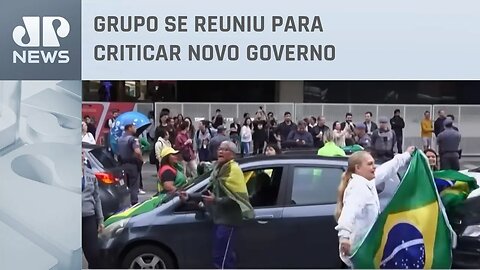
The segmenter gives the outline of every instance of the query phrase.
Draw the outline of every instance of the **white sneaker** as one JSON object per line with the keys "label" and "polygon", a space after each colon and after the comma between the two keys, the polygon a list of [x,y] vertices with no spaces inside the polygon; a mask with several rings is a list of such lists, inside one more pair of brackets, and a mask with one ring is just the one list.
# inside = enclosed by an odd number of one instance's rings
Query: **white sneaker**
{"label": "white sneaker", "polygon": [[140,195],[145,195],[146,193],[144,190],[140,189],[139,192]]}

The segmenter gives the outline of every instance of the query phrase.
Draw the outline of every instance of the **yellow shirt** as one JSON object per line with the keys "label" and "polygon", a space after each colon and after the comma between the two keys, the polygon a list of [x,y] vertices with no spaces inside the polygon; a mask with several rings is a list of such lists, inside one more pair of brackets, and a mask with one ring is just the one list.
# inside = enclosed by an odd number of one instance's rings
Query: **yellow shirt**
{"label": "yellow shirt", "polygon": [[421,122],[421,137],[424,138],[430,138],[432,137],[432,133],[434,129],[433,128],[433,124],[432,120],[426,119],[424,118]]}

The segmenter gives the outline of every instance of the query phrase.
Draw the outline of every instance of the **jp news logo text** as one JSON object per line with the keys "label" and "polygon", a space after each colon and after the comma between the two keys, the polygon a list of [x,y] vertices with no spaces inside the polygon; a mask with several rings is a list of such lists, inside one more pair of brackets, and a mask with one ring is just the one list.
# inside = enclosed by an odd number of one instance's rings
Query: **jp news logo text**
{"label": "jp news logo text", "polygon": [[70,62],[69,51],[67,50],[59,50],[61,40],[67,37],[70,31],[70,24],[65,18],[58,16],[46,16],[42,17],[36,16],[26,16],[22,18],[23,20],[23,25],[16,26],[13,30],[12,36],[15,43],[23,49],[19,50],[13,50],[13,63],[28,63],[33,64],[46,63],[44,64],[55,63],[64,64]]}

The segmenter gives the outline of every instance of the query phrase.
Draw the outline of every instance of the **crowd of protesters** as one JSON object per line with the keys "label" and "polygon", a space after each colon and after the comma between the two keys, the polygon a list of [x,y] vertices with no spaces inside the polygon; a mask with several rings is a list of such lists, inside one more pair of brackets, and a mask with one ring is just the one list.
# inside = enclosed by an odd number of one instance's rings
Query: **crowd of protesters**
{"label": "crowd of protesters", "polygon": [[[373,122],[374,117],[372,112],[365,112],[362,121],[353,122],[360,117],[347,112],[343,121],[334,121],[331,127],[327,126],[325,116],[309,116],[295,123],[290,112],[283,113],[283,121],[277,120],[272,112],[267,113],[260,106],[252,118],[249,113],[244,113],[243,118],[236,118],[226,127],[227,122],[218,108],[212,118],[201,120],[197,124],[190,118],[180,114],[173,116],[168,108],[162,109],[156,121],[153,110],[149,115],[151,126],[137,137],[136,142],[141,150],[148,149],[150,153],[150,163],[155,164],[159,172],[164,157],[161,151],[171,148],[178,152],[183,176],[192,178],[198,175],[199,165],[216,161],[219,145],[226,140],[236,145],[235,154],[242,157],[264,154],[269,145],[281,150],[301,148],[318,150],[318,155],[327,156],[344,156],[360,150],[367,150],[377,161],[384,162],[392,159],[395,153],[402,154],[403,144],[403,130],[406,126],[400,110],[396,109],[391,118],[380,116],[377,123]],[[438,155],[440,169],[460,170],[459,161],[461,154],[460,144],[461,136],[457,127],[453,123],[455,117],[440,109],[437,119],[433,122],[429,111],[425,112],[419,128],[424,150],[432,150]],[[82,142],[94,143],[95,126],[87,115],[82,124]],[[135,159],[137,166],[137,173],[131,173],[139,176],[139,194],[146,194],[143,190],[142,171],[143,160]],[[113,117],[106,123],[111,127],[119,112],[114,110]],[[136,196],[132,196],[132,204],[137,202]],[[137,150],[136,156],[140,156]]]}
{"label": "crowd of protesters", "polygon": [[[408,146],[406,153],[402,154],[404,121],[400,115],[400,110],[395,110],[392,118],[378,117],[378,124],[373,121],[373,115],[370,111],[364,114],[364,121],[354,122],[352,113],[346,113],[344,122],[334,121],[331,128],[326,125],[326,118],[311,116],[295,123],[290,112],[284,113],[282,122],[277,122],[272,112],[266,113],[261,106],[252,119],[247,112],[242,119],[236,119],[228,126],[219,109],[210,120],[201,120],[196,128],[191,118],[182,115],[172,116],[168,109],[162,109],[156,126],[153,111],[149,116],[152,125],[142,134],[137,134],[135,126],[130,124],[125,126],[125,134],[118,140],[119,150],[118,158],[130,178],[138,179],[134,185],[130,185],[132,206],[138,203],[138,195],[142,188],[141,178],[143,161],[142,145],[139,136],[150,143],[150,163],[157,165],[158,192],[175,193],[191,179],[197,176],[205,165],[217,161],[213,168],[212,181],[218,184],[227,183],[238,188],[234,190],[227,186],[228,194],[218,189],[209,190],[207,194],[190,194],[180,191],[179,195],[183,201],[202,201],[208,204],[218,204],[212,213],[215,225],[214,254],[214,267],[233,267],[235,262],[234,253],[225,256],[236,225],[243,219],[252,217],[253,211],[240,168],[234,161],[235,156],[265,155],[269,156],[280,154],[285,150],[298,148],[315,149],[319,156],[347,156],[347,151],[358,152],[351,155],[348,162],[348,169],[341,181],[335,216],[337,220],[340,240],[340,255],[345,264],[350,265],[347,256],[351,245],[356,243],[360,238],[350,239],[350,224],[354,218],[351,213],[348,202],[357,200],[361,205],[379,201],[376,192],[361,194],[356,191],[362,189],[367,180],[375,179],[384,181],[395,177],[399,167],[406,165],[415,148]],[[420,125],[424,149],[432,169],[450,169],[459,170],[460,148],[461,135],[453,122],[455,117],[440,110],[438,119],[433,123],[430,117],[430,112],[426,111]],[[94,243],[95,233],[103,230],[103,223],[97,220],[103,219],[96,183],[84,174],[82,180],[83,202],[83,219],[85,230],[83,240]],[[365,234],[365,228],[370,228],[381,209],[377,206],[369,209],[366,218],[357,221],[362,231],[358,232],[359,237]],[[82,142],[95,143],[93,125],[90,118],[86,117],[82,125]],[[84,252],[91,268],[96,268],[98,247],[84,243]],[[384,163],[375,171],[374,158]],[[221,201],[235,201],[240,207],[231,204],[220,204]],[[434,134],[439,155],[433,148],[432,140]],[[111,119],[107,124],[111,127],[115,119]],[[226,214],[230,218],[224,223]],[[81,162],[85,169],[84,157]],[[358,201],[358,196],[362,197],[362,202]]]}

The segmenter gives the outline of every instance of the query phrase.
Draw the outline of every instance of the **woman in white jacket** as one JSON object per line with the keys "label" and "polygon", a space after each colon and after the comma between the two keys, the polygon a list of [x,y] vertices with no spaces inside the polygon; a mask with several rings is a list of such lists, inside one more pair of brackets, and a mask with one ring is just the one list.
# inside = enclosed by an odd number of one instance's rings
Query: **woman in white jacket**
{"label": "woman in white jacket", "polygon": [[241,129],[240,135],[241,139],[241,151],[242,157],[247,156],[249,155],[250,151],[250,145],[252,141],[252,129],[251,127],[252,123],[250,118],[246,118],[243,126]]}
{"label": "woman in white jacket", "polygon": [[340,257],[345,264],[351,267],[351,263],[349,259],[350,251],[360,243],[376,220],[381,210],[380,204],[377,192],[376,185],[386,181],[392,181],[397,177],[397,173],[400,168],[408,164],[415,147],[410,146],[405,153],[397,155],[391,160],[375,168],[375,162],[372,156],[368,152],[362,151],[354,153],[348,160],[348,169],[343,175],[338,190],[337,206],[335,214],[338,224],[335,229],[338,231],[340,246]]}

